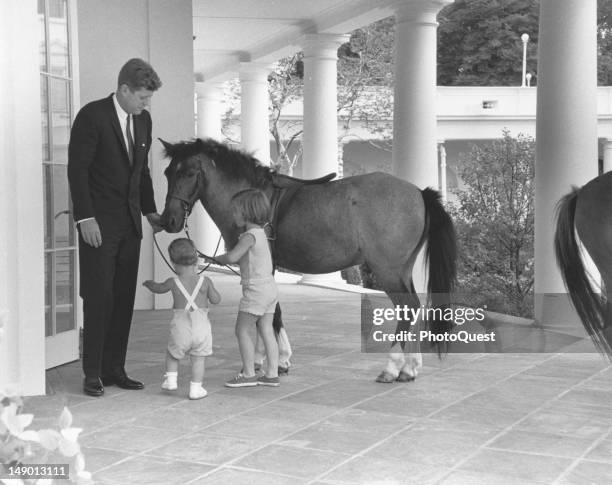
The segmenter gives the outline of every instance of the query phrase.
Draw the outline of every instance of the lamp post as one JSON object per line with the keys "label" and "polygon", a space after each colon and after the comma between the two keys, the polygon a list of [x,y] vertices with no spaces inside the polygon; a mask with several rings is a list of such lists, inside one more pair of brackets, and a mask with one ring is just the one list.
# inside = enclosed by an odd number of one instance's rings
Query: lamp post
{"label": "lamp post", "polygon": [[525,33],[521,35],[521,40],[523,44],[523,52],[522,73],[522,82],[521,87],[526,87],[526,60],[527,48],[527,44],[529,40],[529,34]]}

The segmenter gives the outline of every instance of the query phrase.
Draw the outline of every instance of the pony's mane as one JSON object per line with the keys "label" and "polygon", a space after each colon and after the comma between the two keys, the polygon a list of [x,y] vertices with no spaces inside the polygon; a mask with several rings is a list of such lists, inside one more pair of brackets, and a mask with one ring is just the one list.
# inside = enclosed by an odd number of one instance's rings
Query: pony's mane
{"label": "pony's mane", "polygon": [[217,168],[229,177],[235,179],[243,179],[250,183],[255,187],[262,188],[272,179],[273,170],[262,164],[250,154],[222,143],[210,138],[204,139],[197,138],[193,140],[181,142],[166,146],[165,155],[175,160],[184,160],[194,156],[202,154],[213,160]]}

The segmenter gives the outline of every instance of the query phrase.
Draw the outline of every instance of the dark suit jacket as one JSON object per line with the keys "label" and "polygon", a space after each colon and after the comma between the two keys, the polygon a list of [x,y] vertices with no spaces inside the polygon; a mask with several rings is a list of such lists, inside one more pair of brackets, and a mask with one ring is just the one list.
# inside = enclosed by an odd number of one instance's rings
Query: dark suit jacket
{"label": "dark suit jacket", "polygon": [[133,115],[134,134],[134,162],[131,168],[121,128],[111,94],[106,98],[88,103],[78,113],[72,127],[68,153],[68,176],[73,205],[73,216],[76,221],[95,216],[103,234],[113,230],[113,222],[129,213],[133,221],[137,234],[142,238],[142,223],[141,214],[156,212],[152,182],[147,162],[151,139],[152,124],[150,114],[145,110],[139,115]]}

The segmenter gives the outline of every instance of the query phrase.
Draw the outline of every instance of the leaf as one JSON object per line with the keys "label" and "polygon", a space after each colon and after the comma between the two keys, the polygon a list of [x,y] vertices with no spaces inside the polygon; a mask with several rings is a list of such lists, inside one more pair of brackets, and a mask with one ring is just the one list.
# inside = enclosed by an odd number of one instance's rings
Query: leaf
{"label": "leaf", "polygon": [[39,442],[40,440],[38,432],[31,430],[26,430],[18,435],[18,438],[24,441],[26,441]]}
{"label": "leaf", "polygon": [[52,451],[58,448],[60,441],[62,437],[58,431],[51,429],[44,429],[39,431],[40,444],[46,449]]}
{"label": "leaf", "polygon": [[60,431],[61,435],[67,440],[73,442],[77,442],[78,436],[82,431],[82,428],[65,428]]}
{"label": "leaf", "polygon": [[73,419],[72,415],[68,408],[64,407],[59,420],[59,425],[61,429],[67,428],[71,426]]}
{"label": "leaf", "polygon": [[76,455],[76,454],[80,452],[80,448],[79,443],[63,439],[59,443],[58,451],[64,456],[68,457],[72,457]]}
{"label": "leaf", "polygon": [[74,465],[76,473],[78,474],[85,471],[85,461],[84,457],[82,453],[78,453],[75,458],[75,465]]}

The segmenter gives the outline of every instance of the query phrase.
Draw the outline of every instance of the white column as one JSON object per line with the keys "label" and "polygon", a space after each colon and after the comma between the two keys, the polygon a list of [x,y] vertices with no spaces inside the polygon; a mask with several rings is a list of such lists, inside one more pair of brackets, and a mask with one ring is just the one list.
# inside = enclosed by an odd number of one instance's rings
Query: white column
{"label": "white column", "polygon": [[555,206],[561,197],[571,191],[572,185],[580,186],[597,175],[598,150],[596,96],[597,79],[596,52],[596,0],[541,0],[539,25],[536,142],[535,235],[535,316],[537,321],[543,324],[577,323],[577,317],[570,307],[560,273],[557,268],[553,251],[554,217]]}
{"label": "white column", "polygon": [[[195,86],[197,97],[197,115],[196,132],[198,138],[212,138],[222,142],[223,136],[221,131],[222,125],[222,83],[210,82],[196,82]],[[219,230],[200,202],[195,204],[189,222],[191,227],[190,234],[199,250],[208,255],[213,255],[220,237]],[[224,244],[220,243],[218,253],[224,252]]]}
{"label": "white column", "polygon": [[[402,0],[395,5],[395,85],[392,162],[394,174],[414,184],[421,189],[428,187],[438,188],[437,125],[436,121],[437,25],[437,13],[445,6],[454,0]],[[422,251],[415,262],[413,273],[414,284],[418,293],[426,293],[426,269]]]}
{"label": "white column", "polygon": [[269,114],[268,110],[269,98],[267,78],[272,68],[267,64],[252,62],[242,62],[240,66],[241,102],[241,144],[243,149],[252,153],[262,164],[270,165],[270,145]]}
{"label": "white column", "polygon": [[395,7],[396,16],[395,37],[396,55],[395,62],[394,133],[392,158],[394,174],[413,183],[423,190],[426,186],[438,187],[438,169],[436,147],[437,140],[436,107],[437,18],[437,12],[453,0],[412,0],[399,2]]}
{"label": "white column", "polygon": [[608,172],[612,170],[612,139],[603,139],[603,171],[604,173]]}
{"label": "white column", "polygon": [[14,385],[25,395],[45,394],[45,300],[43,185],[42,172],[41,108],[39,62],[39,28],[36,2],[17,0],[0,1],[0,92],[2,96],[2,116],[0,124],[0,217],[3,227],[0,237],[0,312],[3,328],[0,344],[0,393],[7,385]]}
{"label": "white column", "polygon": [[[338,172],[338,150],[339,146],[338,133],[337,98],[337,49],[349,39],[349,35],[329,34],[307,34],[304,38],[303,44],[304,50],[304,69],[303,136],[302,177],[308,179],[317,178],[331,172]],[[304,275],[301,282],[307,284],[343,283],[339,272],[321,275]]]}
{"label": "white column", "polygon": [[440,141],[438,144],[439,158],[439,190],[441,194],[443,202],[447,200],[447,188],[446,171],[447,167],[446,160],[446,151],[444,141]]}

